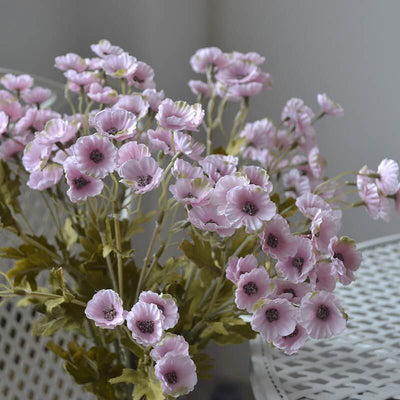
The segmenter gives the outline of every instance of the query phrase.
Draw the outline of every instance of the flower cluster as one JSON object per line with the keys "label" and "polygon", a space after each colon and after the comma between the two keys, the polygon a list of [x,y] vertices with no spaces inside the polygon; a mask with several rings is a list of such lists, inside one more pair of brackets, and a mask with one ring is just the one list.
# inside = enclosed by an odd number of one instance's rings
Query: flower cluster
{"label": "flower cluster", "polygon": [[169,396],[177,397],[188,393],[193,390],[197,382],[196,367],[189,354],[189,345],[183,336],[166,333],[166,330],[174,328],[179,319],[178,308],[173,298],[167,294],[160,294],[150,291],[145,291],[140,294],[138,302],[134,304],[129,312],[123,310],[123,303],[119,295],[111,289],[102,289],[96,293],[86,306],[85,313],[88,318],[94,321],[96,326],[103,329],[113,329],[122,324],[126,321],[128,328],[131,332],[132,338],[140,345],[146,347],[152,347],[150,354],[155,363],[155,373],[162,385],[163,393]]}
{"label": "flower cluster", "polygon": [[[299,350],[309,338],[326,338],[342,333],[348,317],[333,292],[338,284],[350,285],[362,261],[354,240],[340,234],[342,210],[363,206],[372,218],[388,220],[392,205],[400,216],[399,164],[385,158],[374,171],[366,167],[327,178],[326,162],[317,144],[316,123],[323,118],[343,116],[343,108],[324,94],[317,94],[317,114],[301,98],[288,99],[277,122],[267,118],[247,122],[247,113],[253,97],[273,84],[270,75],[261,69],[266,59],[257,53],[226,53],[215,47],[199,49],[189,63],[205,79],[188,82],[198,102],[189,103],[168,98],[156,86],[153,68],[105,39],[90,47],[95,56],[85,58],[71,52],[55,58],[55,66],[67,78],[65,93],[72,113],[63,115],[50,107],[55,97],[51,90],[37,86],[29,75],[3,75],[0,85],[0,170],[2,185],[0,192],[1,227],[20,238],[22,246],[8,249],[0,256],[18,260],[8,274],[13,287],[0,293],[12,296],[23,293],[44,302],[48,322],[45,329],[79,329],[95,343],[88,354],[66,356],[77,381],[86,381],[98,388],[106,387],[117,398],[124,398],[117,383],[135,383],[134,396],[144,396],[152,385],[152,392],[175,397],[191,392],[207,364],[204,349],[212,339],[219,343],[232,343],[253,338],[256,332],[289,355]],[[57,232],[52,237],[36,236],[17,200],[20,182],[41,193]],[[135,252],[133,236],[145,230],[150,220],[155,225],[143,259]],[[50,270],[49,288],[37,288],[39,271],[61,265],[60,270]],[[92,378],[78,376],[88,358],[99,363]],[[152,193],[158,198],[158,209],[149,212],[142,204]],[[238,110],[228,132],[225,112],[230,106]],[[214,148],[213,138],[217,133],[226,137],[227,145]],[[112,353],[110,343],[132,357]],[[77,317],[75,306],[86,310]],[[349,200],[351,195],[358,195],[357,201]],[[64,282],[62,270],[70,276]],[[69,354],[65,349],[56,354]]]}

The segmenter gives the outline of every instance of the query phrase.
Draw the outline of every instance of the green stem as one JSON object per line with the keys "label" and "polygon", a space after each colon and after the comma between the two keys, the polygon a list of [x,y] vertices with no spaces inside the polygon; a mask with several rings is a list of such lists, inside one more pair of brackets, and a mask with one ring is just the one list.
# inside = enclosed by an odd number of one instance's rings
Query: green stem
{"label": "green stem", "polygon": [[123,264],[121,252],[122,252],[122,246],[121,237],[120,224],[118,210],[118,203],[116,200],[114,203],[114,225],[116,242],[117,252],[117,267],[118,275],[119,293],[122,300],[123,298]]}
{"label": "green stem", "polygon": [[[109,254],[104,258],[106,258],[106,262],[108,270],[109,275],[112,282],[113,287],[116,292],[118,291],[118,286],[117,281],[115,276],[111,259]],[[99,231],[103,247],[104,248],[107,244],[104,233]]]}

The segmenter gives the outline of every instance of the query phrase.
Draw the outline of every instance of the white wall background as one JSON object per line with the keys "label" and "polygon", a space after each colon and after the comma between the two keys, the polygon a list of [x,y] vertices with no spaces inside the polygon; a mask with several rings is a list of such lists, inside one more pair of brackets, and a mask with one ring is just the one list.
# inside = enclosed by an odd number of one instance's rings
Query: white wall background
{"label": "white wall background", "polygon": [[[400,2],[395,0],[337,0],[333,2],[328,0],[220,0],[216,1],[180,0],[107,0],[0,0],[0,65],[19,69],[61,80],[62,75],[52,67],[54,56],[71,51],[89,55],[89,43],[107,38],[153,66],[156,72],[158,88],[163,88],[169,97],[192,99],[185,82],[193,76],[187,61],[197,48],[215,44],[225,50],[256,51],[267,57],[265,69],[273,75],[274,88],[256,98],[249,116],[251,121],[268,115],[277,121],[284,103],[291,97],[302,97],[308,105],[317,108],[316,93],[325,92],[344,106],[345,118],[324,120],[317,126],[320,148],[328,160],[328,173],[332,175],[348,169],[357,169],[366,163],[374,169],[384,156],[400,161],[399,92],[400,53],[398,49],[400,34]],[[343,232],[359,241],[400,231],[400,218],[394,215],[390,223],[372,221],[363,209],[345,212]],[[217,362],[220,373],[247,378],[245,351],[230,350]]]}

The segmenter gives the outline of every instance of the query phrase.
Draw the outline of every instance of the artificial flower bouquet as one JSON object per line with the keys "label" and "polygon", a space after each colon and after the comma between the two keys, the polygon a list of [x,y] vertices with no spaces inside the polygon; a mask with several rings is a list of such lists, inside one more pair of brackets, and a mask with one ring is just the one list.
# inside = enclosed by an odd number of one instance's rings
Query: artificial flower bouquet
{"label": "artificial flower bouquet", "polygon": [[[194,105],[164,97],[163,91],[156,91],[153,69],[105,39],[90,47],[96,56],[88,59],[72,53],[55,58],[55,65],[66,77],[65,95],[72,113],[62,115],[51,107],[52,91],[35,85],[31,76],[6,74],[1,78],[0,103],[0,220],[2,230],[13,237],[14,246],[1,248],[1,257],[14,263],[3,275],[0,293],[3,302],[18,296],[20,306],[33,306],[41,315],[33,324],[33,335],[51,336],[60,329],[74,334],[64,348],[49,339],[48,348],[65,360],[65,369],[77,382],[101,399],[159,400],[176,398],[193,390],[199,377],[207,377],[212,360],[205,350],[208,343],[231,344],[254,338],[257,333],[289,355],[298,351],[307,340],[332,337],[344,331],[348,317],[333,293],[337,284],[350,285],[362,260],[352,239],[339,235],[342,209],[362,206],[373,219],[388,219],[392,204],[400,214],[400,194],[397,162],[385,158],[375,171],[365,167],[329,178],[324,173],[326,162],[316,144],[315,124],[322,118],[342,115],[343,109],[324,94],[317,95],[320,109],[317,115],[300,99],[289,99],[277,124],[266,118],[253,122],[245,122],[251,97],[271,87],[271,76],[260,68],[265,58],[256,53],[225,53],[216,47],[199,49],[190,60],[193,70],[206,78],[188,82],[198,101]],[[35,192],[53,222],[53,234],[38,236],[18,198],[24,185]],[[224,117],[226,108],[238,109],[232,123]],[[225,139],[226,146],[213,146],[215,136]],[[358,193],[360,198],[350,201],[351,193]]]}

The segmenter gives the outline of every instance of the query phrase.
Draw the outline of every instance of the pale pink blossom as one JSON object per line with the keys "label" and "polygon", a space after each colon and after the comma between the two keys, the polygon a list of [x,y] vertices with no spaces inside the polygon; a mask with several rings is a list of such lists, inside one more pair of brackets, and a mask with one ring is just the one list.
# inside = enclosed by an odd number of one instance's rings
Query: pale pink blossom
{"label": "pale pink blossom", "polygon": [[127,314],[126,317],[127,325],[132,334],[133,339],[138,343],[146,347],[153,346],[158,343],[161,339],[164,331],[163,327],[164,319],[162,312],[155,304],[151,304],[140,301],[138,301]]}
{"label": "pale pink blossom", "polygon": [[199,161],[199,163],[203,169],[205,174],[207,174],[210,180],[213,184],[217,183],[222,177],[229,175],[233,175],[237,170],[238,157],[220,155],[218,154],[212,154]]}
{"label": "pale pink blossom", "polygon": [[24,145],[11,139],[7,139],[0,144],[0,160],[6,161],[24,150]]}
{"label": "pale pink blossom", "polygon": [[119,171],[120,176],[124,179],[121,180],[124,184],[133,188],[135,193],[143,194],[158,187],[161,182],[163,171],[152,157],[145,157],[139,160],[131,159],[123,163]]}
{"label": "pale pink blossom", "polygon": [[336,285],[337,269],[331,263],[323,262],[318,262],[315,267],[309,274],[310,282],[312,286],[313,290],[322,291],[322,290],[331,292],[335,290]]}
{"label": "pale pink blossom", "polygon": [[285,188],[285,196],[290,197],[297,198],[311,191],[310,182],[307,176],[301,175],[298,169],[291,169],[289,172],[283,175],[282,180],[283,185]]}
{"label": "pale pink blossom", "polygon": [[261,77],[261,72],[262,72],[256,64],[250,63],[244,61],[238,60],[234,60],[228,65],[224,68],[218,71],[216,75],[216,79],[225,86],[230,86],[238,84],[244,84],[248,83],[257,82]]}
{"label": "pale pink blossom", "polygon": [[324,210],[319,210],[316,214],[314,218],[311,223],[311,228],[312,242],[314,246],[318,251],[323,252],[327,252],[329,243],[332,237],[336,236],[341,226],[341,211],[339,210],[332,211]]}
{"label": "pale pink blossom", "polygon": [[256,185],[260,187],[269,194],[272,192],[273,188],[272,184],[269,180],[269,176],[265,169],[255,166],[245,166],[243,169],[245,176],[249,179],[249,183],[252,184]]}
{"label": "pale pink blossom", "polygon": [[125,319],[123,315],[123,309],[122,300],[116,292],[110,289],[103,289],[98,291],[88,303],[85,309],[85,314],[87,318],[93,320],[98,327],[105,329],[113,329],[117,326],[123,324]]}
{"label": "pale pink blossom", "polygon": [[398,164],[393,160],[389,159],[385,159],[381,161],[378,167],[377,172],[380,176],[376,182],[379,190],[385,195],[391,195],[395,194],[398,188],[399,184],[399,168]]}
{"label": "pale pink blossom", "polygon": [[52,94],[51,90],[46,88],[40,87],[33,87],[35,88],[25,90],[22,94],[22,97],[25,102],[29,104],[34,104],[38,106],[39,106],[48,100],[49,100],[52,95]]}
{"label": "pale pink blossom", "polygon": [[179,178],[181,179],[177,179],[175,185],[170,185],[169,189],[172,194],[177,201],[187,205],[196,206],[200,206],[209,203],[210,193],[212,189],[208,183],[206,179],[199,178],[193,179]]}
{"label": "pale pink blossom", "polygon": [[324,113],[331,116],[343,116],[344,114],[343,108],[338,104],[333,101],[324,93],[325,94],[318,94],[317,99],[323,113]]}
{"label": "pale pink blossom", "polygon": [[7,130],[8,125],[9,121],[9,118],[7,114],[2,111],[0,111],[0,138]]}
{"label": "pale pink blossom", "polygon": [[173,138],[176,152],[181,152],[191,159],[198,161],[201,159],[201,154],[204,152],[205,148],[204,144],[195,141],[190,135],[180,132],[174,132]]}
{"label": "pale pink blossom", "polygon": [[187,85],[191,88],[192,93],[198,96],[203,96],[208,97],[212,96],[212,87],[210,87],[210,85],[205,82],[198,80],[190,80]]}
{"label": "pale pink blossom", "polygon": [[80,72],[84,71],[87,67],[87,65],[84,59],[79,56],[78,54],[72,53],[67,53],[67,54],[60,56],[56,57],[55,60],[55,64],[54,66],[58,69],[62,71],[75,70],[76,72]]}
{"label": "pale pink blossom", "polygon": [[126,161],[133,159],[136,160],[140,160],[146,157],[150,157],[151,154],[147,146],[141,143],[137,143],[136,141],[132,141],[124,144],[118,149],[118,162],[117,164],[119,169]]}
{"label": "pale pink blossom", "polygon": [[136,58],[131,56],[125,52],[117,55],[112,54],[105,57],[104,60],[103,68],[106,74],[111,76],[115,78],[127,78],[134,73],[137,67],[137,62]]}
{"label": "pale pink blossom", "polygon": [[308,162],[310,169],[311,172],[314,178],[319,179],[323,177],[323,174],[327,164],[326,159],[324,159],[320,154],[319,149],[316,145],[309,151],[308,156]]}
{"label": "pale pink blossom", "polygon": [[85,62],[87,66],[87,69],[92,71],[99,70],[103,69],[104,61],[104,59],[97,57],[93,57],[91,58],[85,58]]}
{"label": "pale pink blossom", "polygon": [[133,74],[128,77],[128,81],[130,85],[136,88],[141,89],[154,89],[155,87],[154,76],[154,72],[153,68],[149,65],[143,62],[139,61],[135,70]]}
{"label": "pale pink blossom", "polygon": [[270,222],[266,224],[264,229],[259,235],[261,243],[262,249],[264,252],[280,260],[284,260],[293,255],[295,251],[294,241],[295,237],[291,234],[289,226],[286,220],[281,216],[278,213]]}
{"label": "pale pink blossom", "polygon": [[146,98],[149,104],[151,110],[155,112],[158,112],[159,106],[164,99],[165,98],[164,91],[162,90],[158,92],[154,89],[145,89],[142,93]]}
{"label": "pale pink blossom", "polygon": [[42,191],[51,187],[57,184],[61,179],[63,175],[63,169],[61,166],[54,164],[50,164],[40,170],[31,173],[27,182],[28,187],[34,190]]}
{"label": "pale pink blossom", "polygon": [[[92,71],[88,71],[78,72],[74,70],[69,70],[65,72],[64,71],[64,75],[70,83],[76,85],[76,89],[72,91],[74,91],[79,92],[81,87],[85,87],[85,91],[89,91],[91,85],[99,81],[99,77],[98,74]],[[74,89],[73,87],[70,88]]]}
{"label": "pale pink blossom", "polygon": [[168,354],[181,355],[185,356],[189,356],[189,345],[186,341],[183,336],[171,334],[172,333],[167,333],[164,337],[153,349],[150,353],[150,355],[154,361],[158,361]]}
{"label": "pale pink blossom", "polygon": [[122,109],[130,112],[135,115],[137,120],[139,120],[147,115],[148,109],[149,109],[149,105],[146,99],[142,95],[138,94],[130,94],[132,95],[121,96],[117,102],[115,103],[114,108]]}
{"label": "pale pink blossom", "polygon": [[259,65],[263,64],[265,61],[265,57],[261,56],[259,53],[255,52],[241,53],[242,52],[233,51],[232,56],[233,59],[235,59],[252,63]]}
{"label": "pale pink blossom", "polygon": [[161,311],[164,318],[163,321],[163,328],[166,330],[173,328],[177,324],[179,317],[178,308],[173,298],[168,294],[162,294],[160,295],[154,292],[150,291],[142,291],[139,297],[139,301],[150,304],[154,304]]}
{"label": "pale pink blossom", "polygon": [[148,144],[153,151],[161,151],[165,154],[173,155],[174,153],[172,150],[172,131],[158,127],[155,131],[151,129],[146,132],[148,140]]}
{"label": "pale pink blossom", "polygon": [[155,374],[157,378],[161,383],[163,393],[168,396],[177,397],[184,395],[192,391],[197,383],[196,366],[189,356],[183,355],[177,355],[173,353],[169,353],[158,361],[155,366]]}
{"label": "pale pink blossom", "polygon": [[80,137],[73,147],[73,151],[78,169],[88,175],[98,178],[103,178],[114,171],[117,165],[118,151],[116,147],[112,144],[110,140],[103,136],[96,134],[88,136]]}
{"label": "pale pink blossom", "polygon": [[249,312],[252,312],[255,304],[261,299],[265,297],[272,292],[271,287],[272,289],[271,281],[269,278],[268,272],[263,268],[256,268],[251,271],[241,275],[237,284],[237,288],[235,292],[235,303],[239,309],[245,309]]}
{"label": "pale pink blossom", "polygon": [[0,111],[2,111],[8,115],[10,122],[15,122],[23,116],[23,109],[21,105],[15,96],[8,92],[4,90],[0,90]]}
{"label": "pale pink blossom", "polygon": [[272,122],[266,118],[252,123],[247,123],[244,128],[240,134],[240,137],[245,138],[245,142],[242,148],[242,153],[243,157],[252,159],[253,160],[257,160],[259,156],[259,151],[266,148],[272,144],[275,136],[276,129]]}
{"label": "pale pink blossom", "polygon": [[281,275],[292,282],[296,283],[305,281],[309,273],[315,265],[315,258],[312,247],[312,243],[309,239],[301,237],[295,237],[293,243],[293,247],[295,250],[291,256],[284,260],[279,260],[275,267]]}
{"label": "pale pink blossom", "polygon": [[11,91],[17,92],[21,92],[26,90],[32,87],[33,83],[33,79],[30,75],[24,74],[19,75],[17,76],[10,73],[8,73],[3,76],[0,80],[1,84],[7,89]]}
{"label": "pale pink blossom", "polygon": [[53,119],[47,122],[43,131],[36,134],[36,138],[38,142],[44,145],[49,146],[58,142],[66,143],[73,139],[76,135],[80,127],[80,123],[67,121],[59,118],[57,119]]}
{"label": "pale pink blossom", "polygon": [[212,67],[217,70],[226,67],[229,63],[228,56],[224,53],[217,47],[209,47],[197,50],[195,54],[191,57],[190,62],[193,70],[198,73],[206,73],[208,68]]}
{"label": "pale pink blossom", "polygon": [[273,282],[275,286],[275,290],[273,294],[274,297],[286,298],[289,301],[295,304],[300,304],[301,300],[304,296],[307,293],[311,291],[309,284],[303,282],[301,283],[294,283],[290,281],[286,280],[279,279],[275,279],[271,282]]}
{"label": "pale pink blossom", "polygon": [[87,95],[90,99],[99,103],[108,105],[113,104],[117,102],[119,98],[118,94],[115,90],[110,87],[104,87],[95,81],[94,83],[90,84],[89,93],[88,91]]}
{"label": "pale pink blossom", "polygon": [[[34,127],[35,122],[37,117],[37,114],[39,110],[35,107],[31,107],[27,109],[24,115],[24,116],[19,119],[16,123],[14,128],[16,133],[19,134],[29,130],[34,133],[36,130]],[[0,110],[0,114],[2,113]],[[43,129],[44,125],[42,128]]]}
{"label": "pale pink blossom", "polygon": [[302,301],[299,314],[299,322],[307,331],[312,338],[319,339],[338,335],[346,328],[346,321],[342,312],[342,310],[338,301],[332,293],[324,291],[322,291],[315,295],[310,293],[305,296]]}
{"label": "pale pink blossom", "polygon": [[263,337],[265,339],[270,342],[275,340],[279,337],[289,335],[294,331],[296,324],[296,310],[292,304],[288,300],[280,298],[272,300],[265,300],[265,304],[258,308],[254,313],[251,322],[251,326],[253,330],[259,332]]}
{"label": "pale pink blossom", "polygon": [[[62,118],[60,114],[54,111],[47,109],[36,109],[35,119],[32,126],[32,131],[42,131],[45,127],[46,123],[52,119],[57,119]],[[69,122],[73,122],[76,126],[79,122],[74,117],[72,121],[71,119]],[[67,120],[66,118],[63,119]]]}
{"label": "pale pink blossom", "polygon": [[286,354],[291,355],[297,353],[300,348],[304,345],[308,337],[307,331],[300,325],[296,323],[295,329],[289,335],[277,337],[273,342],[274,346],[282,350]]}
{"label": "pale pink blossom", "polygon": [[227,205],[225,210],[225,214],[233,227],[238,228],[245,225],[247,233],[258,231],[262,226],[264,221],[272,220],[276,213],[276,206],[270,199],[268,193],[264,191],[260,188],[254,185],[250,185],[246,186],[239,186],[230,190],[227,195]]}
{"label": "pale pink blossom", "polygon": [[196,167],[191,164],[188,162],[178,158],[175,162],[171,170],[172,174],[175,178],[189,178],[187,179],[203,178],[203,171],[201,167]]}
{"label": "pale pink blossom", "polygon": [[238,258],[237,256],[233,256],[229,258],[227,267],[226,268],[226,278],[235,284],[237,284],[241,276],[242,275],[249,272],[258,267],[258,262],[254,255],[250,254],[243,257]]}
{"label": "pale pink blossom", "polygon": [[296,205],[302,214],[309,219],[313,219],[319,210],[331,210],[331,206],[323,199],[319,196],[309,192],[302,195],[296,199]]}
{"label": "pale pink blossom", "polygon": [[286,104],[282,112],[281,119],[289,129],[295,130],[304,134],[309,134],[312,129],[311,123],[314,116],[313,112],[309,107],[305,105],[303,100],[296,98],[291,98]]}
{"label": "pale pink blossom", "polygon": [[44,167],[49,159],[51,152],[51,146],[44,145],[38,141],[37,138],[32,141],[26,145],[22,159],[23,166],[28,172],[32,173],[38,171]]}
{"label": "pale pink blossom", "polygon": [[379,219],[380,208],[381,200],[379,194],[378,189],[375,183],[370,183],[363,186],[362,187],[359,193],[365,204],[367,211],[371,218],[375,220]]}
{"label": "pale pink blossom", "polygon": [[85,201],[88,197],[92,197],[96,196],[101,193],[104,185],[101,180],[84,174],[76,167],[74,160],[71,157],[64,162],[64,168],[67,182],[70,188],[67,190],[67,194],[71,202]]}
{"label": "pale pink blossom", "polygon": [[118,55],[122,53],[123,53],[123,48],[122,50],[119,46],[113,45],[107,40],[105,39],[101,39],[97,44],[93,44],[90,46],[92,51],[98,56],[101,58],[105,58],[109,55]]}
{"label": "pale pink blossom", "polygon": [[191,105],[183,101],[179,101],[175,102],[170,99],[166,99],[161,102],[155,118],[161,126],[166,129],[177,130],[184,130],[195,131],[202,122],[204,115],[204,111],[199,103]]}

